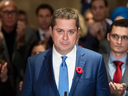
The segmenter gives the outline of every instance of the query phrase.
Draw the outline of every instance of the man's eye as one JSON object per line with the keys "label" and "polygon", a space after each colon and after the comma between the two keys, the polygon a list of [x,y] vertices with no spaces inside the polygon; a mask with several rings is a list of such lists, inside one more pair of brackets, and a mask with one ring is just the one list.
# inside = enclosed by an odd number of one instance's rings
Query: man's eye
{"label": "man's eye", "polygon": [[8,13],[8,11],[3,11],[3,13]]}
{"label": "man's eye", "polygon": [[61,30],[57,31],[61,33],[62,31]]}
{"label": "man's eye", "polygon": [[113,37],[118,38],[118,36],[117,35],[113,35]]}
{"label": "man's eye", "polygon": [[69,31],[69,33],[75,33],[73,31]]}
{"label": "man's eye", "polygon": [[123,36],[123,39],[127,40],[128,38],[127,36]]}
{"label": "man's eye", "polygon": [[101,6],[100,5],[100,9],[103,9],[105,7]]}

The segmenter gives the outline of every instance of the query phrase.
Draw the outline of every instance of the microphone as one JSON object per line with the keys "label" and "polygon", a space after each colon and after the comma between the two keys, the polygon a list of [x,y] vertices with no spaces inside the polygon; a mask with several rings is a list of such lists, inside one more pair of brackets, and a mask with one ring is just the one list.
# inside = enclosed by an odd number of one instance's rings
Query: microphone
{"label": "microphone", "polygon": [[65,96],[67,96],[67,92],[65,90],[64,95]]}

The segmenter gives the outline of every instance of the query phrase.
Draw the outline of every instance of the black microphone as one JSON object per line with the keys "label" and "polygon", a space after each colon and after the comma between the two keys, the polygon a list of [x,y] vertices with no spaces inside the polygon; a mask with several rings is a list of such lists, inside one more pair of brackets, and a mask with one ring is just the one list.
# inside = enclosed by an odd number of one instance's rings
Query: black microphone
{"label": "black microphone", "polygon": [[67,92],[65,90],[64,95],[65,96],[67,96]]}

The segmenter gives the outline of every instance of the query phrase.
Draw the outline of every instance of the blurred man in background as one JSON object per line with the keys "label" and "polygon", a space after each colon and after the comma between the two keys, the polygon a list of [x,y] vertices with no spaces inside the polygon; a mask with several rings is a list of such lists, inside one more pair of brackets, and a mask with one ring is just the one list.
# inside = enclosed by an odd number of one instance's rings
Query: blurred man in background
{"label": "blurred man in background", "polygon": [[37,41],[38,37],[35,29],[30,27],[29,24],[27,16],[27,13],[23,10],[19,10],[18,13],[18,21],[20,21],[24,23],[25,27],[25,40],[30,46],[36,39]]}
{"label": "blurred man in background", "polygon": [[39,27],[38,31],[38,35],[39,39],[44,40],[47,42],[49,41],[50,35],[49,27],[51,22],[51,18],[53,14],[53,9],[50,5],[46,4],[42,4],[38,6],[36,10],[36,16]]}
{"label": "blurred man in background", "polygon": [[88,29],[88,33],[86,37],[85,35],[85,38],[81,38],[79,44],[84,47],[87,48],[88,48],[101,53],[106,53],[110,51],[109,43],[108,42],[106,38],[107,36],[107,34],[109,30],[109,26],[110,26],[108,22],[106,20],[106,16],[108,12],[108,4],[106,0],[92,0],[90,5],[90,9],[92,13],[93,17],[94,23],[90,24]]}
{"label": "blurred man in background", "polygon": [[[0,17],[2,22],[2,26],[1,30],[3,35],[3,38],[1,42],[3,43],[1,43],[3,46],[3,55],[5,59],[7,62],[12,64],[14,71],[14,76],[15,88],[18,89],[19,81],[23,78],[24,71],[26,60],[26,56],[28,49],[29,46],[28,45],[29,42],[25,40],[25,33],[26,35],[25,25],[22,21],[18,21],[18,8],[16,4],[12,1],[8,0],[4,1],[2,1],[0,5]],[[15,92],[17,92],[16,95],[18,92],[18,90]],[[32,37],[30,41],[33,39]]]}

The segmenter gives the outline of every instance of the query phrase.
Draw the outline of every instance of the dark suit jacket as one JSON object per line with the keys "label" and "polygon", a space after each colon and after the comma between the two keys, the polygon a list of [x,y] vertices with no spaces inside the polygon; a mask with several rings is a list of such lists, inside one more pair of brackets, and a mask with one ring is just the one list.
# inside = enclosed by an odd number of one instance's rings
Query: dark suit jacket
{"label": "dark suit jacket", "polygon": [[[13,67],[14,73],[15,87],[17,86],[17,90],[19,86],[19,81],[23,79],[24,74],[24,70],[26,62],[27,54],[29,47],[30,44],[37,39],[36,31],[33,29],[29,27],[26,27],[25,30],[25,41],[23,45],[23,46],[18,47],[16,42],[14,42],[14,44],[12,52],[12,58],[9,58],[9,54],[8,49],[7,42],[6,42],[4,34],[3,35],[4,38],[3,39],[2,44],[0,44],[1,45],[3,45],[3,50],[4,48],[3,52],[3,55],[7,62],[11,63]],[[15,28],[14,31],[16,30]],[[17,33],[16,34],[17,36]],[[16,39],[16,36],[15,37]]]}
{"label": "dark suit jacket", "polygon": [[[81,74],[77,73],[75,69],[75,71],[72,84],[71,89],[69,93],[69,96],[110,96],[110,92],[108,83],[105,65],[103,61],[103,59],[101,55],[97,53],[84,48],[82,48],[76,45],[77,47],[76,67],[80,66],[83,70],[83,73]],[[44,52],[33,56],[28,59],[28,62],[24,80],[21,96],[59,96],[59,93],[56,85],[53,71],[52,60],[52,48]]]}
{"label": "dark suit jacket", "polygon": [[[126,66],[125,71],[120,82],[121,83],[126,83],[127,86],[126,91],[126,96],[128,96],[128,74],[127,76],[128,72],[128,66]],[[110,76],[108,70],[108,63],[110,54],[103,54],[104,59],[107,72],[108,78],[108,82],[113,82],[113,81]],[[126,62],[128,62],[128,58],[127,56]]]}
{"label": "dark suit jacket", "polygon": [[[47,43],[51,48],[53,44],[53,42],[51,35]],[[40,36],[39,31],[35,32],[37,33],[37,36],[39,40],[41,40]]]}

